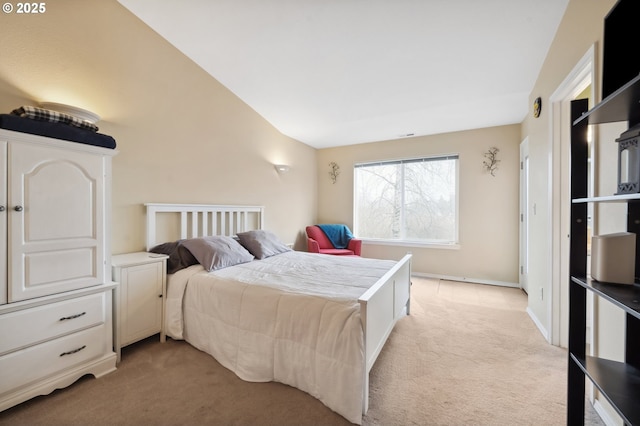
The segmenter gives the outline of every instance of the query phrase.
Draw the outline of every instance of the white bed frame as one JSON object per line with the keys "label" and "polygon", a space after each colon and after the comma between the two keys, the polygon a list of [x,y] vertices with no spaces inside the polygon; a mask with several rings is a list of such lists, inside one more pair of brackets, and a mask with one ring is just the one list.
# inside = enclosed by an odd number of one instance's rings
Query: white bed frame
{"label": "white bed frame", "polygon": [[[411,254],[407,254],[391,269],[360,297],[361,317],[364,333],[365,353],[363,389],[363,415],[368,409],[369,373],[397,321],[410,312]],[[264,206],[236,206],[220,205],[147,203],[147,250],[156,245],[170,240],[158,241],[160,228],[159,217],[164,216],[174,216],[169,219],[179,224],[178,236],[171,236],[172,240],[205,236],[222,235],[232,236],[240,232],[264,228]],[[165,330],[162,324],[163,335]]]}

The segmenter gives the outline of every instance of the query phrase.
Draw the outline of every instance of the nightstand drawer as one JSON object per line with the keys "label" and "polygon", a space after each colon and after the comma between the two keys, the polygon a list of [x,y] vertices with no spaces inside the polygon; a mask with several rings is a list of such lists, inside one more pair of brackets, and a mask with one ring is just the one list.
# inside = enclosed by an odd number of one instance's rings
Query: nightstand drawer
{"label": "nightstand drawer", "polygon": [[2,381],[0,381],[0,394],[13,390],[20,386],[26,385],[36,380],[42,380],[48,376],[89,360],[104,355],[108,350],[105,338],[105,324],[95,327],[35,346],[8,354],[0,358],[0,371],[2,371]]}
{"label": "nightstand drawer", "polygon": [[103,292],[59,302],[5,314],[0,316],[0,355],[15,350],[53,338],[74,332],[78,330],[101,324],[105,321],[105,293]]}

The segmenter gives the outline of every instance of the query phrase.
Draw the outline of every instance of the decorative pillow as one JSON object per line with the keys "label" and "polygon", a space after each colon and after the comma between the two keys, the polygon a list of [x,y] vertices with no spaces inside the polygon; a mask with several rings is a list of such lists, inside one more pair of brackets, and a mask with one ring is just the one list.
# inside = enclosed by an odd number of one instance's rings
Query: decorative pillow
{"label": "decorative pillow", "polygon": [[225,236],[211,236],[191,239],[186,240],[182,243],[206,270],[210,271],[248,262],[254,259],[253,255],[231,237]]}
{"label": "decorative pillow", "polygon": [[291,251],[293,250],[281,242],[276,235],[269,231],[261,230],[254,230],[236,234],[240,242],[255,258],[262,259],[285,252]]}
{"label": "decorative pillow", "polygon": [[198,263],[197,259],[190,252],[182,243],[185,240],[179,240],[177,241],[164,243],[151,248],[149,251],[154,253],[165,254],[169,256],[167,260],[167,273],[172,274],[184,268]]}

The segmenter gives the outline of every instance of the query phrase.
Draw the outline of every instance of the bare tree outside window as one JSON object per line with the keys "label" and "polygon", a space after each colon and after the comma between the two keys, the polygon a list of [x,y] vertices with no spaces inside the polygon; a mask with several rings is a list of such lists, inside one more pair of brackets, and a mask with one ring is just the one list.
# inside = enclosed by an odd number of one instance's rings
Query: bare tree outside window
{"label": "bare tree outside window", "polygon": [[354,232],[361,238],[410,241],[449,244],[457,242],[457,179],[458,155],[451,156],[400,160],[355,165],[355,209]]}

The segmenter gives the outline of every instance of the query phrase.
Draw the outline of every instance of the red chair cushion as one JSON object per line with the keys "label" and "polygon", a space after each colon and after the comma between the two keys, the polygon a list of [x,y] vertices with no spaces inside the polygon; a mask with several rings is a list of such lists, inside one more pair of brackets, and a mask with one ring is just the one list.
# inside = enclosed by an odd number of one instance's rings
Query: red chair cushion
{"label": "red chair cushion", "polygon": [[[317,226],[314,225],[305,227],[308,238],[308,251],[334,255],[356,256],[360,256],[362,241],[355,238],[350,240],[348,248],[344,249],[336,249],[323,231]],[[316,251],[316,243],[318,248]]]}
{"label": "red chair cushion", "polygon": [[320,249],[334,249],[334,247],[326,235],[319,227],[315,226],[307,226],[306,229],[307,235],[318,243]]}
{"label": "red chair cushion", "polygon": [[335,249],[320,249],[319,253],[334,255],[342,255],[353,256],[355,255],[353,251],[352,250],[344,249],[337,249],[333,248]]}

